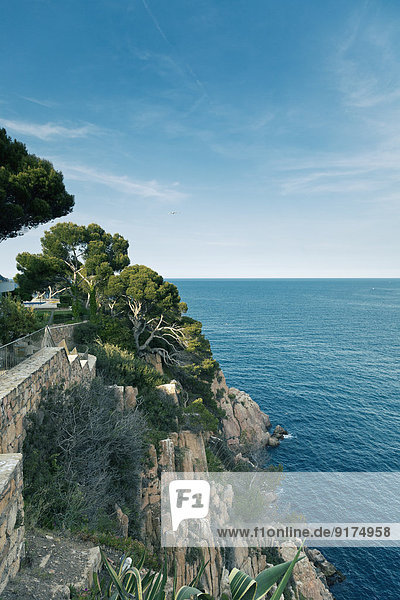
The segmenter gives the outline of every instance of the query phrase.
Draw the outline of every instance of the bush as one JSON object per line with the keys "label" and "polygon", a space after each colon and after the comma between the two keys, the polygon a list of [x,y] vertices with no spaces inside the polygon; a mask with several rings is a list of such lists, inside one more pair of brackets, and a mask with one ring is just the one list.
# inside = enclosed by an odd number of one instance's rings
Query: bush
{"label": "bush", "polygon": [[131,352],[122,349],[117,346],[110,344],[105,344],[95,343],[90,346],[90,353],[97,355],[97,368],[107,383],[119,385],[129,385],[140,388],[153,388],[166,382],[166,378],[161,375],[150,365],[144,361],[135,357]]}
{"label": "bush", "polygon": [[97,340],[104,344],[110,344],[118,347],[123,350],[128,350],[135,354],[135,347],[134,340],[131,329],[124,319],[120,317],[116,318],[103,314],[98,314],[94,322],[82,324],[75,328],[74,335],[75,342],[79,344],[84,343],[92,343]]}
{"label": "bush", "polygon": [[205,450],[206,454],[208,471],[211,472],[221,472],[225,471],[225,468],[223,463],[213,452],[208,446]]}
{"label": "bush", "polygon": [[136,351],[132,330],[125,318],[121,317],[117,318],[102,314],[99,318],[98,323],[98,330],[97,334],[102,342],[112,344],[118,346],[122,349],[128,350],[132,352]]}
{"label": "bush", "polygon": [[217,418],[205,407],[201,398],[200,397],[183,410],[183,417],[186,422],[186,426],[193,431],[209,431],[213,432],[217,430],[219,423]]}
{"label": "bush", "polygon": [[117,502],[130,517],[130,525],[134,532],[138,493],[146,427],[145,420],[139,411],[123,411],[118,407],[114,392],[97,378],[88,389],[80,385],[66,390],[56,388],[50,389],[41,404],[39,411],[29,417],[29,424],[23,450],[24,462],[24,492],[27,524],[48,528],[59,527],[75,530],[85,527],[96,528],[102,523],[110,523],[115,510],[114,506]]}
{"label": "bush", "polygon": [[93,344],[97,336],[98,326],[91,322],[86,322],[78,325],[74,327],[73,333],[74,343],[77,345],[86,345]]}
{"label": "bush", "polygon": [[20,300],[9,295],[0,295],[0,345],[6,344],[41,328],[41,322],[35,313],[32,308],[26,308]]}
{"label": "bush", "polygon": [[148,423],[152,430],[150,441],[156,445],[160,439],[167,438],[171,431],[178,431],[178,425],[180,421],[182,412],[180,408],[167,399],[155,389],[146,388],[142,390],[138,399],[142,411],[145,416]]}

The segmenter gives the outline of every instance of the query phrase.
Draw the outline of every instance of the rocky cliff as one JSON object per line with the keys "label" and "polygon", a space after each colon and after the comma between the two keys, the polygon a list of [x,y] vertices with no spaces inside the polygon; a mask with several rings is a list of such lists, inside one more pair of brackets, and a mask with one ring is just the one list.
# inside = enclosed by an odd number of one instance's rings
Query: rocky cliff
{"label": "rocky cliff", "polygon": [[[216,437],[208,433],[196,433],[189,431],[174,433],[160,442],[159,447],[151,446],[149,452],[149,466],[143,475],[142,484],[143,538],[149,548],[156,551],[160,548],[160,478],[163,471],[208,472],[206,445],[211,442],[225,444],[236,461],[246,461],[253,466],[248,457],[252,452],[261,450],[269,444],[271,423],[268,417],[246,393],[227,386],[223,373],[219,371],[212,384],[212,391],[219,406],[224,412],[220,432]],[[218,598],[227,588],[227,572],[235,566],[254,577],[270,564],[272,550],[239,548],[231,548],[222,550],[218,548],[203,548],[202,553],[205,561],[210,561],[204,574],[202,584],[204,588]],[[293,600],[303,597],[308,600],[332,600],[333,597],[328,588],[326,579],[319,565],[312,560],[312,556],[304,554],[304,559],[295,567],[289,594]],[[201,562],[201,550],[194,548],[174,550],[174,557],[177,562],[178,586],[186,583],[193,578]],[[176,382],[160,387],[160,392],[173,403],[179,403],[180,385]],[[292,544],[286,544],[280,549],[275,550],[275,558],[279,562],[290,560],[294,555],[296,547]]]}

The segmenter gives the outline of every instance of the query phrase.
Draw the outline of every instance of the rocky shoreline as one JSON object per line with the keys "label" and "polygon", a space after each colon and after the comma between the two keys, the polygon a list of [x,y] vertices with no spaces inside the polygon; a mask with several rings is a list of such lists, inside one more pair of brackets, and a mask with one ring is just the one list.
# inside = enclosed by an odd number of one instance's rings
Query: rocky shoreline
{"label": "rocky shoreline", "polygon": [[[226,460],[232,464],[243,463],[243,468],[262,470],[253,459],[259,453],[265,453],[266,449],[277,447],[287,432],[280,424],[270,433],[271,423],[269,418],[248,394],[235,388],[228,388],[223,372],[219,370],[212,383],[212,391],[219,407],[224,415],[220,432],[216,435],[186,431],[174,433],[160,442],[160,447],[150,446],[150,467],[143,475],[142,481],[143,539],[152,550],[157,551],[160,546],[160,478],[163,471],[203,472],[208,470],[206,447],[224,448]],[[226,588],[224,574],[234,566],[243,570],[253,577],[268,566],[268,551],[258,548],[230,548],[224,551],[218,548],[203,548],[203,557],[211,561],[204,574],[204,587],[217,598]],[[304,558],[294,569],[292,582],[288,589],[292,600],[302,597],[312,600],[334,600],[328,586],[343,579],[343,575],[316,550],[305,549]],[[177,567],[178,584],[193,579],[201,561],[200,557],[188,549],[181,548],[174,551]],[[177,381],[160,387],[160,392],[169,397],[172,402],[179,403],[181,386]],[[293,543],[285,542],[277,551],[279,561],[292,560],[297,549]]]}

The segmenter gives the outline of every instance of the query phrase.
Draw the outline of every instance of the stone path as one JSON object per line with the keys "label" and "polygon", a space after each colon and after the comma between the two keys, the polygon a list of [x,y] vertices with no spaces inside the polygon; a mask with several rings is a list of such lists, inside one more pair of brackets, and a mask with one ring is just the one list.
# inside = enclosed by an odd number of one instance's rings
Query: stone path
{"label": "stone path", "polygon": [[0,596],[0,600],[65,600],[71,597],[70,590],[72,586],[78,592],[92,585],[94,571],[99,571],[101,560],[99,548],[89,543],[69,537],[62,537],[51,532],[49,534],[26,532],[26,555],[19,573],[8,585]]}

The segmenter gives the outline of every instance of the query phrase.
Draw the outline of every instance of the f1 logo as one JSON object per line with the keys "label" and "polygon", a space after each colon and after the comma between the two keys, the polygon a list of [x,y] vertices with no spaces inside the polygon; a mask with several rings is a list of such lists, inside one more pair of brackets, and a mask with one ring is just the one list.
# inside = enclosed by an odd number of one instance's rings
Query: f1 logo
{"label": "f1 logo", "polygon": [[192,518],[199,519],[206,517],[209,511],[210,491],[210,485],[208,481],[200,480],[175,480],[169,483],[169,493],[172,522],[173,531],[177,531],[179,524],[184,520]]}

